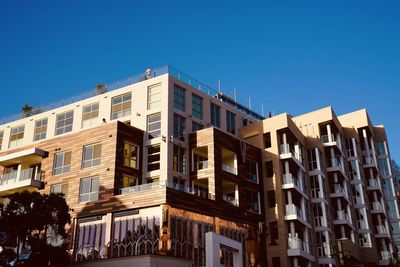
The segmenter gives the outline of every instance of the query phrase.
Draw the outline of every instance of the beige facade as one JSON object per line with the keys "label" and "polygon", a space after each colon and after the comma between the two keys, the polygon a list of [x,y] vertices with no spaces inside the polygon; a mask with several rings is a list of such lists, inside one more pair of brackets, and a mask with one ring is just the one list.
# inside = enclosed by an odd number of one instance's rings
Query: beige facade
{"label": "beige facade", "polygon": [[392,254],[395,250],[392,235],[397,234],[399,227],[399,212],[394,191],[393,180],[390,169],[390,156],[383,126],[373,126],[365,109],[337,117],[331,106],[295,117],[285,114],[278,115],[242,128],[239,132],[244,140],[264,149],[263,160],[265,170],[263,174],[266,212],[266,222],[269,227],[267,246],[268,264],[275,266],[279,263],[283,266],[347,266],[363,266],[390,265]]}

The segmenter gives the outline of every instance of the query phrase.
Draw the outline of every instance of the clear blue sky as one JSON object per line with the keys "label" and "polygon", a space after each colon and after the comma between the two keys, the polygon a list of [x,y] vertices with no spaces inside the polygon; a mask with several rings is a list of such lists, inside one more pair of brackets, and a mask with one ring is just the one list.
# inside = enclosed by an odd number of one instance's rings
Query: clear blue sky
{"label": "clear blue sky", "polygon": [[400,160],[400,134],[399,119],[400,91],[400,1],[266,1],[241,3],[232,1],[186,1],[175,2],[167,1],[0,1],[0,87],[2,94],[0,117],[18,112],[23,104],[41,105],[91,89],[97,82],[110,82],[145,70],[147,66],[154,67],[170,64],[208,84],[215,86],[220,79],[223,91],[230,93],[237,87],[239,99],[246,103],[248,96],[252,97],[253,108],[259,109],[263,102],[266,111],[287,112],[296,115],[329,105],[333,106],[338,114],[367,107],[375,124],[385,124],[389,136],[393,158]]}

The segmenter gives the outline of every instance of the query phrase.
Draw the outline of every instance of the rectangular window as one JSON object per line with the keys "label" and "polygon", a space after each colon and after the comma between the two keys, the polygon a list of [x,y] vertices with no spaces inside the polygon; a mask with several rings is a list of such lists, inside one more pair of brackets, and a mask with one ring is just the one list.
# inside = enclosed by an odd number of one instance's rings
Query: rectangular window
{"label": "rectangular window", "polygon": [[258,164],[257,162],[252,160],[246,159],[245,164],[247,171],[248,169],[249,175],[248,179],[252,181],[253,182],[258,183]]}
{"label": "rectangular window", "polygon": [[99,111],[99,102],[84,106],[82,112],[82,128],[84,128],[92,126],[97,125],[98,121]]}
{"label": "rectangular window", "polygon": [[174,86],[174,108],[175,108],[184,112],[185,112],[185,89],[179,86],[175,85]]}
{"label": "rectangular window", "polygon": [[160,83],[158,84],[149,86],[148,89],[148,96],[147,109],[149,110],[159,108],[161,107],[162,94],[161,93],[161,85]]}
{"label": "rectangular window", "polygon": [[192,116],[201,120],[203,119],[203,98],[195,94],[192,94]]}
{"label": "rectangular window", "polygon": [[68,191],[68,183],[65,183],[61,184],[56,184],[51,186],[50,192],[55,194],[60,193],[62,193],[66,198]]}
{"label": "rectangular window", "polygon": [[271,221],[273,222],[269,222],[270,240],[270,245],[278,245],[277,240],[278,242],[279,237],[278,232],[278,226],[277,221]]}
{"label": "rectangular window", "polygon": [[156,145],[154,145],[147,147],[147,171],[152,171],[161,169],[160,168],[160,145],[158,144]]}
{"label": "rectangular window", "polygon": [[275,191],[276,190],[270,190],[272,191],[267,191],[267,195],[269,208],[275,208],[276,206]]}
{"label": "rectangular window", "polygon": [[173,137],[183,141],[185,140],[186,131],[185,130],[185,124],[186,118],[183,117],[177,114],[174,114],[173,134]]}
{"label": "rectangular window", "polygon": [[192,121],[192,132],[193,132],[203,129],[204,127],[203,125],[196,122]]}
{"label": "rectangular window", "polygon": [[386,155],[385,142],[383,141],[381,142],[377,142],[376,145],[376,150],[378,155]]}
{"label": "rectangular window", "polygon": [[173,150],[173,170],[180,173],[185,174],[186,165],[186,161],[185,150],[184,148],[176,145],[174,145]]}
{"label": "rectangular window", "polygon": [[386,175],[390,175],[389,169],[388,167],[388,163],[387,159],[383,158],[385,159],[378,159],[378,164],[379,170],[381,175],[385,176]]}
{"label": "rectangular window", "polygon": [[161,113],[154,113],[156,114],[148,115],[147,121],[147,125],[148,139],[151,139],[160,137],[161,129]]}
{"label": "rectangular window", "polygon": [[139,169],[139,146],[137,146],[137,145],[125,142],[124,145],[124,166],[130,167],[132,168]]}
{"label": "rectangular window", "polygon": [[10,139],[9,146],[10,148],[18,146],[22,144],[24,136],[24,131],[25,127],[23,124],[22,126],[12,127],[11,130],[10,135]]}
{"label": "rectangular window", "polygon": [[69,152],[65,152],[57,153],[55,154],[53,171],[53,175],[58,175],[64,173],[70,172],[71,168],[71,151],[67,151]]}
{"label": "rectangular window", "polygon": [[83,202],[94,201],[98,199],[99,191],[99,177],[95,176],[96,177],[92,177],[81,179],[80,185],[80,189],[79,202],[81,203]]}
{"label": "rectangular window", "polygon": [[62,113],[57,115],[56,122],[56,128],[55,135],[58,135],[72,131],[73,123],[73,119],[74,111],[67,111],[69,112]]}
{"label": "rectangular window", "polygon": [[38,141],[46,138],[46,136],[48,120],[46,117],[45,119],[37,120],[35,123],[34,136],[34,140],[32,141]]}
{"label": "rectangular window", "polygon": [[232,134],[235,134],[235,127],[236,129],[235,122],[235,114],[229,111],[226,111],[226,119],[227,127],[227,131]]}
{"label": "rectangular window", "polygon": [[83,151],[83,157],[82,168],[88,168],[100,165],[101,163],[101,144],[96,144],[92,145],[84,146]]}
{"label": "rectangular window", "polygon": [[271,141],[271,134],[272,133],[268,132],[263,135],[264,139],[264,148],[270,148],[272,144]]}
{"label": "rectangular window", "polygon": [[218,105],[211,103],[210,107],[211,119],[211,124],[214,126],[219,128],[220,126],[220,107]]}
{"label": "rectangular window", "polygon": [[122,186],[123,188],[127,188],[136,186],[138,183],[138,179],[136,177],[125,175],[123,175]]}
{"label": "rectangular window", "polygon": [[111,118],[111,120],[117,119],[120,118],[131,115],[131,94],[129,91],[129,93],[122,95],[117,96],[112,98]]}
{"label": "rectangular window", "polygon": [[273,165],[273,161],[267,161],[266,163],[265,161],[266,176],[268,177],[272,177],[274,174]]}
{"label": "rectangular window", "polygon": [[2,144],[4,135],[4,131],[0,131],[0,151],[2,148]]}
{"label": "rectangular window", "polygon": [[250,206],[250,211],[257,213],[260,213],[260,206],[259,193],[254,191],[248,191],[248,194]]}

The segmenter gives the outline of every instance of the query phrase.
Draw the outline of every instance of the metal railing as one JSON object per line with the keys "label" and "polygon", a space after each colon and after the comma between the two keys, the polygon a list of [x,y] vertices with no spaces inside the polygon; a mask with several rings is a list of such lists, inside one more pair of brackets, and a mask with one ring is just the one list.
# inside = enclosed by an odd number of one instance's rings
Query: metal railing
{"label": "metal railing", "polygon": [[238,169],[234,167],[226,164],[222,164],[222,169],[223,171],[231,173],[236,175],[238,174],[237,170]]}
{"label": "metal railing", "polygon": [[202,161],[194,162],[193,169],[193,171],[201,170],[203,169],[207,169],[208,167],[208,160],[206,160]]}
{"label": "metal railing", "polygon": [[[168,65],[166,65],[158,68],[152,69],[149,75],[144,72],[131,76],[109,84],[105,84],[105,92],[113,91],[139,82],[166,74],[168,74],[202,92],[213,97],[223,95],[215,89],[201,82],[173,67]],[[75,96],[65,98],[61,100],[39,107],[33,107],[29,112],[23,112],[6,117],[0,119],[0,125],[12,122],[24,118],[50,111],[60,107],[75,103],[100,94],[94,89]],[[264,117],[236,102],[236,101],[231,102],[222,101],[226,104],[243,114],[256,120],[262,120]]]}
{"label": "metal railing", "polygon": [[41,171],[36,171],[35,173],[35,168],[28,168],[30,169],[25,169],[20,171],[16,171],[0,176],[0,185],[4,185],[9,184],[20,182],[26,180],[35,180],[40,181],[41,179]]}

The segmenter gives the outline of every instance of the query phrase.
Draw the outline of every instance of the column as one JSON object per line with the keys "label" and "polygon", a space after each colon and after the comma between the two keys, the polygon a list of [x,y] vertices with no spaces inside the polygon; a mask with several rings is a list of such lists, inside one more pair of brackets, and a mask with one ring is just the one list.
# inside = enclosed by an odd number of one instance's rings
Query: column
{"label": "column", "polygon": [[330,142],[334,141],[332,139],[332,135],[330,123],[329,125],[328,123],[327,128],[328,141]]}

